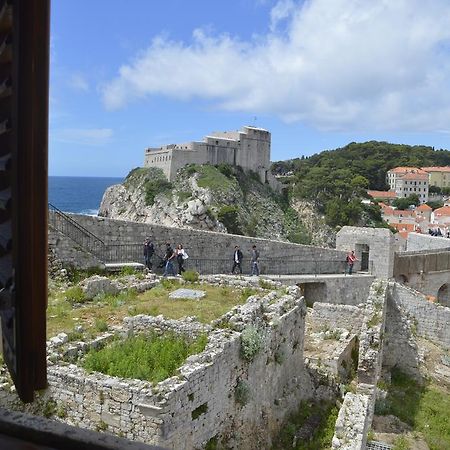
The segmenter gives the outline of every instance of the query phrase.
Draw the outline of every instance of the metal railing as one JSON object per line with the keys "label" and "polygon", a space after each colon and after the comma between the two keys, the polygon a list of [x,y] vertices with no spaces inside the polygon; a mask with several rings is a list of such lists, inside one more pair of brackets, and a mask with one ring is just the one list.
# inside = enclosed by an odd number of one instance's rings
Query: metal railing
{"label": "metal railing", "polygon": [[106,244],[103,241],[76,221],[53,205],[48,203],[49,209],[48,220],[49,226],[67,236],[82,247],[84,249],[103,261]]}

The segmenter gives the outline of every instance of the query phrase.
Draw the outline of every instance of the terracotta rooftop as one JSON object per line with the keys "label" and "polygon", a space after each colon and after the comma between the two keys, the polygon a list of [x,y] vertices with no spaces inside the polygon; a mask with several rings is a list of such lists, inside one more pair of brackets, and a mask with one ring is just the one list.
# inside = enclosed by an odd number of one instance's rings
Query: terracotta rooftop
{"label": "terracotta rooftop", "polygon": [[372,197],[373,198],[387,198],[394,199],[396,198],[396,194],[395,191],[384,191],[368,190],[368,195]]}
{"label": "terracotta rooftop", "polygon": [[429,176],[427,172],[408,172],[403,175],[399,176],[400,179],[405,180],[428,180],[428,176]]}
{"label": "terracotta rooftop", "polygon": [[388,224],[396,229],[401,232],[404,231],[411,232],[415,230],[415,224],[394,223],[393,223]]}
{"label": "terracotta rooftop", "polygon": [[388,173],[404,174],[409,173],[422,173],[426,174],[427,172],[419,168],[415,167],[397,167],[388,171]]}
{"label": "terracotta rooftop", "polygon": [[426,204],[423,204],[419,206],[416,209],[416,211],[431,211],[432,209],[431,207]]}
{"label": "terracotta rooftop", "polygon": [[437,216],[450,216],[450,206],[443,206],[445,207],[438,208],[434,210],[434,215]]}
{"label": "terracotta rooftop", "polygon": [[432,167],[424,167],[421,169],[427,172],[450,172],[450,166],[434,166]]}

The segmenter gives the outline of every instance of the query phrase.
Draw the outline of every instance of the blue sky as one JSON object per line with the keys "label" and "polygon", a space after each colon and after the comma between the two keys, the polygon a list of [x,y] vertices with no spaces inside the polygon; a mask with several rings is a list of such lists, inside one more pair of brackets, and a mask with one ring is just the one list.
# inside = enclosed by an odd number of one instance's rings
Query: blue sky
{"label": "blue sky", "polygon": [[249,124],[265,128],[272,132],[272,160],[288,159],[339,147],[353,141],[384,140],[391,142],[429,145],[450,150],[450,5],[447,0],[428,2],[421,0],[318,0],[299,1],[293,0],[133,0],[127,3],[115,0],[52,1],[51,35],[50,128],[49,175],[124,176],[133,168],[142,165],[145,147],[200,139],[211,131],[237,129]]}

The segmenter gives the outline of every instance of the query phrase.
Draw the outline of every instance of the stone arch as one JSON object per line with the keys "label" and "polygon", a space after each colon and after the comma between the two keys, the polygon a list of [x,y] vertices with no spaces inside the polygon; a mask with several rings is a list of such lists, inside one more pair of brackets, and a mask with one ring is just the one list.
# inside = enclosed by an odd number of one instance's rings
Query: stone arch
{"label": "stone arch", "polygon": [[437,295],[437,299],[438,303],[444,306],[450,307],[450,285],[446,283],[442,285],[438,291]]}
{"label": "stone arch", "polygon": [[406,285],[408,284],[409,280],[407,276],[403,274],[402,274],[395,276],[395,280],[400,283]]}

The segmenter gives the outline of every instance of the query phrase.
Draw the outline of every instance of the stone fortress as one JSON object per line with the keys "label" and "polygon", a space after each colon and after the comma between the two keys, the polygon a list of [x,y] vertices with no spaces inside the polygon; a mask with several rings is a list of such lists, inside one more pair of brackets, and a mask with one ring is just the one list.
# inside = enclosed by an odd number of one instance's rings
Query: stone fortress
{"label": "stone fortress", "polygon": [[173,182],[178,170],[189,164],[209,164],[213,165],[228,164],[241,167],[246,171],[254,171],[259,175],[261,182],[270,184],[275,187],[277,183],[270,171],[271,133],[264,129],[251,126],[245,126],[239,131],[232,131],[214,132],[204,137],[202,141],[196,141],[179,144],[170,144],[157,148],[147,148],[145,152],[144,167],[156,167],[162,169],[168,180]]}

